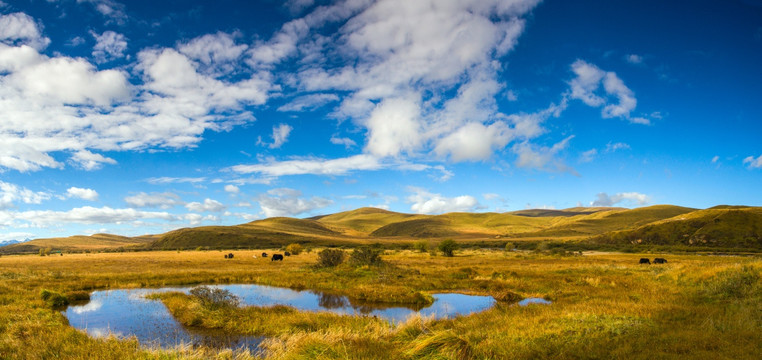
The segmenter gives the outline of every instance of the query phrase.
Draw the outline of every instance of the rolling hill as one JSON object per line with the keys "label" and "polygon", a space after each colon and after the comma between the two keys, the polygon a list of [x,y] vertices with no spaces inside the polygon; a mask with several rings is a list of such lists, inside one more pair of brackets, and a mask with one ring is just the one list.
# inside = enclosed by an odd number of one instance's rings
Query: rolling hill
{"label": "rolling hill", "polygon": [[691,212],[641,226],[636,229],[610,232],[593,238],[593,242],[613,244],[628,244],[675,245],[732,248],[751,248],[762,249],[762,208],[752,207],[721,206]]}
{"label": "rolling hill", "polygon": [[0,252],[5,253],[35,253],[42,249],[50,249],[54,251],[71,251],[76,252],[88,250],[94,251],[107,250],[113,250],[121,248],[127,249],[132,248],[142,247],[155,241],[159,237],[156,235],[151,235],[136,237],[130,237],[108,234],[95,234],[91,236],[78,235],[64,238],[55,238],[37,239],[10,245],[0,247]]}
{"label": "rolling hill", "polygon": [[294,242],[322,245],[348,245],[381,242],[402,242],[418,239],[438,239],[451,238],[457,240],[502,241],[495,239],[530,240],[582,240],[598,244],[635,244],[754,248],[762,248],[762,208],[723,205],[701,210],[670,205],[658,205],[633,209],[599,207],[595,208],[573,208],[562,210],[533,209],[502,213],[450,213],[438,215],[405,214],[374,208],[366,208],[303,219],[275,217],[232,226],[207,226],[174,230],[164,234],[144,236],[135,238],[105,234],[36,240],[0,247],[0,252],[7,253],[37,252],[41,248],[68,251],[131,249],[163,249],[279,247]]}

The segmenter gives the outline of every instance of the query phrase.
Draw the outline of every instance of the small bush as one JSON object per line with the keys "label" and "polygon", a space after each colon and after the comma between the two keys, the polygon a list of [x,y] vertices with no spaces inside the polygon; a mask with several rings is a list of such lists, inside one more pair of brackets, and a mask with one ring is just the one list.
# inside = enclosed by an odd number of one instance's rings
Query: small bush
{"label": "small bush", "polygon": [[428,241],[426,240],[421,240],[414,243],[414,249],[420,252],[424,253],[429,251],[430,250],[430,246]]}
{"label": "small bush", "polygon": [[334,267],[340,265],[344,260],[345,254],[343,250],[337,249],[324,249],[318,253],[318,266],[323,267]]}
{"label": "small bush", "polygon": [[45,253],[43,248],[40,248],[39,251],[39,256],[45,256]]}
{"label": "small bush", "polygon": [[458,249],[459,247],[457,243],[454,240],[450,239],[446,239],[439,243],[438,247],[438,250],[442,252],[444,256],[450,257],[454,256],[454,251]]}
{"label": "small bush", "polygon": [[513,243],[507,242],[509,243],[506,243],[505,247],[505,251],[511,251],[515,248]]}
{"label": "small bush", "polygon": [[303,246],[297,243],[293,243],[286,246],[285,250],[293,255],[297,255],[301,253],[303,250]]}
{"label": "small bush", "polygon": [[349,262],[353,265],[357,266],[370,265],[381,265],[383,262],[380,256],[383,250],[379,249],[375,249],[368,247],[363,247],[354,250],[350,255]]}
{"label": "small bush", "polygon": [[53,308],[66,306],[70,303],[67,297],[57,292],[51,291],[44,288],[40,293],[41,298],[45,301],[48,306]]}
{"label": "small bush", "polygon": [[190,290],[191,296],[195,297],[203,307],[210,309],[215,309],[237,307],[240,302],[237,296],[236,296],[229,291],[224,289],[208,287],[209,286],[199,286]]}

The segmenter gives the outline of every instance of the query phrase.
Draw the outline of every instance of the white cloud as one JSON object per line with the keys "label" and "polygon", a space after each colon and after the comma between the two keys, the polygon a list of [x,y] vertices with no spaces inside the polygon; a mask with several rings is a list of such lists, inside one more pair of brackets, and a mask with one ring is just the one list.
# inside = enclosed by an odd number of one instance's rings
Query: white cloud
{"label": "white cloud", "polygon": [[608,207],[613,206],[617,204],[623,203],[640,205],[644,205],[650,202],[650,197],[644,194],[639,193],[635,192],[629,192],[627,193],[618,193],[613,195],[609,195],[605,193],[600,193],[596,195],[597,199],[595,201],[591,202],[591,206],[596,206]]}
{"label": "white cloud", "polygon": [[642,64],[644,60],[643,56],[642,56],[635,54],[629,54],[625,56],[625,59],[628,63],[637,65]]}
{"label": "white cloud", "polygon": [[189,58],[198,62],[202,70],[219,75],[229,73],[234,71],[237,65],[235,62],[241,59],[248,46],[244,44],[236,44],[237,33],[231,34],[220,32],[213,34],[207,34],[191,40],[187,43],[178,45],[178,50]]}
{"label": "white cloud", "polygon": [[205,182],[207,178],[203,177],[159,177],[155,178],[150,178],[145,180],[152,184],[160,184],[181,183],[198,183]]}
{"label": "white cloud", "polygon": [[99,196],[97,192],[91,189],[74,187],[70,187],[67,191],[67,198],[77,198],[90,201],[97,201]]}
{"label": "white cloud", "polygon": [[124,53],[128,46],[126,37],[122,34],[117,33],[113,31],[106,31],[100,35],[91,31],[91,35],[95,38],[96,42],[92,54],[97,63],[103,63],[124,57]]}
{"label": "white cloud", "polygon": [[340,145],[344,145],[346,149],[352,148],[353,147],[357,145],[355,141],[349,138],[345,137],[341,138],[337,137],[335,135],[330,138],[330,142],[333,144]]}
{"label": "white cloud", "polygon": [[516,163],[517,166],[523,168],[533,168],[537,169],[567,172],[578,175],[573,169],[563,164],[560,160],[556,159],[556,155],[567,147],[569,142],[574,136],[570,136],[550,147],[539,146],[525,142],[514,145],[513,150],[518,156]]}
{"label": "white cloud", "polygon": [[93,153],[89,151],[85,150],[81,150],[73,154],[70,160],[77,166],[83,169],[88,171],[100,169],[104,163],[111,164],[117,164],[116,160],[104,156],[100,154]]}
{"label": "white cloud", "polygon": [[125,202],[131,207],[140,208],[144,207],[155,208],[168,209],[177,205],[182,205],[184,204],[178,195],[169,192],[159,193],[149,193],[141,192],[135,195],[124,197]]}
{"label": "white cloud", "polygon": [[155,219],[172,221],[177,219],[175,216],[165,212],[150,212],[140,211],[133,209],[115,209],[108,207],[104,207],[98,208],[86,206],[86,207],[75,208],[68,211],[54,211],[50,210],[38,211],[29,211],[6,213],[5,215],[16,221],[22,221],[36,227],[44,227],[64,223],[97,224],[121,224],[143,219]]}
{"label": "white cloud", "polygon": [[124,5],[118,2],[111,0],[77,0],[77,3],[90,3],[95,9],[95,10],[108,19],[106,23],[115,23],[122,26],[128,19]]}
{"label": "white cloud", "polygon": [[234,172],[247,174],[250,173],[258,173],[266,176],[275,177],[294,175],[312,174],[319,175],[344,175],[355,170],[378,170],[385,167],[376,157],[362,154],[343,158],[326,160],[324,159],[308,159],[300,160],[272,161],[264,164],[244,165],[236,165],[231,168]]}
{"label": "white cloud", "polygon": [[468,195],[464,195],[451,198],[444,197],[439,194],[430,193],[422,188],[411,187],[407,190],[414,193],[406,198],[407,202],[412,203],[411,210],[420,214],[438,214],[450,212],[465,212],[472,211],[480,206],[477,200],[472,196]]}
{"label": "white cloud", "polygon": [[237,186],[228,184],[224,187],[224,191],[229,192],[227,193],[235,194],[239,193],[240,189]]}
{"label": "white cloud", "polygon": [[286,142],[290,133],[294,129],[290,125],[284,124],[280,124],[273,127],[273,131],[271,137],[273,140],[273,142],[267,146],[272,149],[279,148]]}
{"label": "white cloud", "polygon": [[0,209],[8,208],[14,206],[16,202],[20,201],[26,204],[40,204],[42,201],[50,199],[51,195],[45,192],[36,192],[20,186],[6,182],[0,181]]}
{"label": "white cloud", "polygon": [[620,150],[626,150],[630,149],[630,148],[629,144],[624,143],[620,142],[614,143],[609,142],[606,146],[605,152],[609,153],[614,152]]}
{"label": "white cloud", "polygon": [[339,100],[338,95],[322,93],[320,94],[312,94],[296,97],[288,103],[279,107],[276,111],[285,112],[299,112],[313,110],[317,109],[325,105]]}
{"label": "white cloud", "polygon": [[382,157],[389,156],[396,156],[403,152],[411,152],[418,148],[422,142],[419,106],[415,101],[399,98],[385,100],[374,109],[367,121],[368,139],[365,150],[374,155]]}
{"label": "white cloud", "polygon": [[309,7],[310,7],[314,4],[314,0],[287,0],[285,4],[283,5],[285,6],[293,13],[298,13]]}
{"label": "white cloud", "polygon": [[[634,94],[614,72],[606,72],[594,65],[578,59],[570,66],[576,77],[569,82],[570,88],[569,98],[582,100],[586,105],[593,107],[598,107],[603,106],[601,113],[602,118],[609,118],[618,117],[634,123],[648,125],[651,121],[643,117],[632,117],[631,112],[635,109],[637,102]],[[602,83],[606,97],[599,95],[599,89]],[[614,103],[609,101],[609,96],[618,100]]]}
{"label": "white cloud", "polygon": [[720,158],[719,156],[714,156],[711,161],[713,164],[718,162]]}
{"label": "white cloud", "polygon": [[331,205],[334,202],[325,198],[314,196],[310,198],[303,198],[301,192],[297,190],[286,188],[270,189],[266,194],[259,195],[258,201],[263,213],[266,217],[289,216],[293,216],[314,211]]}
{"label": "white cloud", "polygon": [[483,196],[483,198],[488,201],[499,199],[502,200],[501,196],[499,194],[493,193],[485,193],[481,195]]}
{"label": "white cloud", "polygon": [[593,161],[597,155],[599,150],[595,149],[591,149],[582,153],[580,156],[579,162],[583,163],[587,163]]}
{"label": "white cloud", "polygon": [[747,157],[743,160],[743,164],[748,164],[749,169],[758,168],[762,168],[762,155],[758,156],[760,157],[754,158],[753,156],[749,156]]}
{"label": "white cloud", "polygon": [[215,200],[207,198],[203,203],[197,202],[192,202],[185,205],[189,211],[198,212],[218,212],[223,211],[226,207],[221,203]]}
{"label": "white cloud", "polygon": [[466,160],[481,160],[489,158],[495,149],[500,149],[505,147],[512,137],[509,127],[504,122],[496,122],[487,126],[481,123],[469,123],[443,138],[439,141],[434,150],[439,156],[444,157],[448,155],[453,161],[458,162]]}
{"label": "white cloud", "polygon": [[27,45],[35,49],[40,50],[45,48],[50,43],[50,39],[42,36],[41,26],[36,23],[33,18],[23,13],[18,12],[5,15],[0,15],[0,42],[13,46]]}
{"label": "white cloud", "polygon": [[[0,167],[22,171],[36,171],[42,168],[62,168],[64,164],[53,156],[70,156],[70,162],[87,170],[98,169],[102,164],[116,162],[96,153],[102,151],[136,151],[166,148],[179,149],[196,146],[206,130],[221,131],[254,119],[247,106],[263,104],[269,96],[268,92],[277,88],[271,84],[271,74],[241,71],[229,76],[223,69],[227,64],[217,64],[227,58],[220,49],[203,47],[208,41],[203,37],[177,46],[191,55],[186,55],[174,49],[152,48],[138,52],[137,63],[131,64],[137,76],[133,77],[120,69],[99,70],[84,59],[57,55],[50,57],[15,40],[0,43],[0,108],[3,118],[0,128]],[[95,47],[102,50],[104,56],[117,54],[123,47],[119,34],[107,32],[97,37],[104,39]],[[16,16],[32,26],[13,31],[3,28],[8,38],[27,36],[21,40],[38,35],[29,29],[37,29],[27,16]],[[138,83],[132,84],[127,78],[135,79]],[[218,34],[216,39],[225,37]]]}

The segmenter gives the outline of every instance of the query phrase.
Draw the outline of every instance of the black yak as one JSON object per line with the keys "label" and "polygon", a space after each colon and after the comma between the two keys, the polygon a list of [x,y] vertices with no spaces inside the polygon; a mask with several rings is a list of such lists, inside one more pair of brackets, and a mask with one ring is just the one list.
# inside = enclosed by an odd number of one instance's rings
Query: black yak
{"label": "black yak", "polygon": [[273,254],[271,260],[272,261],[282,261],[283,259],[283,255],[281,254]]}
{"label": "black yak", "polygon": [[667,260],[663,258],[655,258],[653,262],[653,263],[658,264],[662,264],[667,263]]}
{"label": "black yak", "polygon": [[651,264],[649,259],[647,258],[642,258],[639,260],[639,264]]}

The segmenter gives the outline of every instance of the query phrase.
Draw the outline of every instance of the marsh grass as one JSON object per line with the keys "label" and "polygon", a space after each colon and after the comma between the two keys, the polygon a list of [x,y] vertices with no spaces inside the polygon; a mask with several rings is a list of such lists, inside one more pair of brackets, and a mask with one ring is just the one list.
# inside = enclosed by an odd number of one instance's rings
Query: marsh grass
{"label": "marsh grass", "polygon": [[[442,320],[414,317],[398,325],[370,317],[305,312],[286,307],[204,307],[195,296],[177,293],[161,295],[161,300],[180,322],[191,326],[218,328],[230,333],[267,335],[262,346],[268,359],[311,359],[343,358],[362,359],[553,359],[647,358],[702,359],[710,358],[755,359],[762,351],[762,261],[754,257],[659,255],[670,259],[667,265],[638,266],[637,261],[644,254],[598,254],[573,257],[517,251],[460,249],[452,258],[405,250],[381,256],[388,266],[356,266],[345,264],[330,268],[314,268],[318,251],[292,256],[277,264],[251,255],[274,249],[235,251],[235,258],[226,260],[216,251],[173,251],[133,253],[77,254],[62,256],[3,256],[0,260],[0,359],[161,359],[252,358],[258,355],[198,348],[167,350],[142,349],[135,340],[110,338],[96,340],[70,327],[62,314],[51,307],[41,292],[56,293],[68,299],[76,292],[87,292],[98,289],[234,283],[252,283],[301,289],[325,290],[359,300],[399,302],[425,301],[431,292],[457,292],[504,297],[493,309],[468,316]],[[552,305],[517,306],[513,301],[520,297],[542,297],[553,301]]]}

